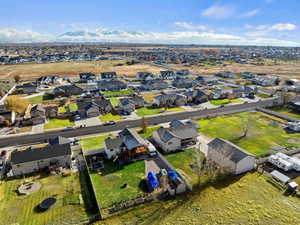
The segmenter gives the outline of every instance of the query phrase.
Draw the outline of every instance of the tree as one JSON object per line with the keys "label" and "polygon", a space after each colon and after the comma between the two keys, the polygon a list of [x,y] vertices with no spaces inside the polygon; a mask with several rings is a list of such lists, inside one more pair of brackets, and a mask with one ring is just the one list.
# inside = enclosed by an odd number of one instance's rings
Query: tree
{"label": "tree", "polygon": [[10,110],[15,112],[20,115],[21,114],[25,113],[26,110],[29,104],[27,100],[23,98],[21,98],[17,96],[10,96],[6,98],[5,103],[6,108]]}
{"label": "tree", "polygon": [[141,122],[141,126],[143,133],[146,133],[147,131],[148,126],[148,122],[146,118],[144,117],[142,117]]}
{"label": "tree", "polygon": [[20,75],[15,75],[14,77],[15,83],[18,83],[21,79]]}

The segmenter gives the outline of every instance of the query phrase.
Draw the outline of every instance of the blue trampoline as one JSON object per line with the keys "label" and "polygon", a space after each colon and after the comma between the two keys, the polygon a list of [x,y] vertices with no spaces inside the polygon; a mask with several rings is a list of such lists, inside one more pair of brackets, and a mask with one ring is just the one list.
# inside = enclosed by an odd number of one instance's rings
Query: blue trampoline
{"label": "blue trampoline", "polygon": [[147,176],[147,179],[149,184],[151,188],[157,188],[159,187],[159,183],[156,175],[154,172],[149,172]]}
{"label": "blue trampoline", "polygon": [[168,172],[168,176],[172,179],[174,180],[178,178],[179,176],[177,172],[172,170],[171,170],[169,171]]}

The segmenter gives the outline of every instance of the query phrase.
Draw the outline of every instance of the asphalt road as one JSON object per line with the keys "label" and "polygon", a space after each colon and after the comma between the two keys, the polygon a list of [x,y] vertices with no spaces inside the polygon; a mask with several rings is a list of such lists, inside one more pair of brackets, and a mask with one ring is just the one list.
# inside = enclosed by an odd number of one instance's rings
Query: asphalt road
{"label": "asphalt road", "polygon": [[[126,128],[130,128],[139,127],[141,124],[141,119],[131,120],[117,122],[115,125],[106,126],[102,125],[98,125],[89,127],[82,128],[78,128],[74,130],[64,131],[50,131],[37,134],[10,136],[12,137],[0,137],[0,147],[13,146],[31,144],[44,142],[48,139],[56,136],[71,137],[75,137],[94,134],[101,133],[105,133],[120,130]],[[204,118],[208,116],[212,116],[221,115],[253,110],[258,107],[262,107],[270,105],[275,99],[269,99],[253,103],[240,104],[228,106],[212,109],[199,110],[195,111],[181,112],[165,115],[159,115],[152,117],[147,118],[148,124],[151,125],[157,125],[157,124],[169,122],[176,119],[178,120],[185,119],[193,119]]]}

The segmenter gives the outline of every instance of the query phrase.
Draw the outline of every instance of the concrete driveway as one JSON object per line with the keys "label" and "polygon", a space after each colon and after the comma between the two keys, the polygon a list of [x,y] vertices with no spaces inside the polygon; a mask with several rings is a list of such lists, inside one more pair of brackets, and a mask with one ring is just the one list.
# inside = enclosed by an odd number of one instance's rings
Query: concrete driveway
{"label": "concrete driveway", "polygon": [[44,124],[36,124],[38,125],[33,125],[32,128],[32,132],[35,133],[39,133],[43,132],[44,128]]}
{"label": "concrete driveway", "polygon": [[80,119],[82,120],[75,121],[75,125],[78,126],[88,126],[86,127],[91,126],[100,125],[100,122],[99,117],[91,117],[93,118]]}

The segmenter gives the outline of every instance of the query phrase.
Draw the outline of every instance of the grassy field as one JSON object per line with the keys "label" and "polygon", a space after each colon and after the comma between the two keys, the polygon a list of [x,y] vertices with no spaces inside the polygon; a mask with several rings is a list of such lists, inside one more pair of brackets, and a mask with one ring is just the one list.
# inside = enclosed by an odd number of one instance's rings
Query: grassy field
{"label": "grassy field", "polygon": [[68,119],[50,119],[49,122],[46,123],[44,127],[45,130],[50,129],[58,128],[71,127],[75,126],[74,122],[73,122]]}
{"label": "grassy field", "polygon": [[217,106],[228,104],[233,103],[239,103],[244,101],[240,99],[231,99],[233,100],[225,99],[219,99],[217,100],[211,100],[210,103]]}
{"label": "grassy field", "polygon": [[137,109],[136,114],[141,117],[145,116],[154,115],[158,114],[162,112],[162,109],[160,108],[150,108],[145,107]]}
{"label": "grassy field", "polygon": [[82,138],[80,141],[81,147],[82,145],[82,149],[85,153],[87,151],[100,149],[104,148],[104,143],[105,139],[111,136],[112,135],[102,135],[100,136],[92,137]]}
{"label": "grassy field", "polygon": [[[134,197],[139,194],[143,193],[139,186],[140,182],[144,177],[144,161],[139,161],[125,166],[121,166],[117,163],[110,161],[105,161],[104,169],[101,170],[101,175],[97,173],[91,173],[90,175],[91,179],[96,195],[97,200],[101,208],[102,207],[108,206],[115,202],[116,202]],[[127,184],[127,187],[121,188],[123,184]]]}
{"label": "grassy field", "polygon": [[155,126],[153,127],[148,127],[146,131],[147,132],[142,132],[142,131],[139,127],[138,131],[139,130],[138,132],[141,137],[145,139],[146,139],[152,136],[153,132],[160,128],[160,126]]}
{"label": "grassy field", "polygon": [[105,114],[105,115],[99,117],[100,119],[100,121],[105,122],[113,120],[121,120],[121,116],[119,115],[114,115],[110,113],[109,114]]}
{"label": "grassy field", "polygon": [[118,96],[123,97],[121,96],[126,96],[130,95],[135,94],[135,91],[133,90],[128,89],[128,90],[112,91],[104,91],[103,94],[105,97],[112,96]]}
{"label": "grassy field", "polygon": [[50,95],[46,94],[43,95],[35,96],[36,97],[27,98],[28,102],[31,104],[39,104],[46,100],[50,100],[54,98]]}
{"label": "grassy field", "polygon": [[[200,125],[200,132],[207,136],[214,137],[218,137],[226,139],[234,143],[243,148],[249,152],[257,156],[263,155],[269,152],[270,147],[279,145],[289,147],[300,147],[300,134],[288,134],[276,121],[272,120],[263,113],[249,112],[245,113],[240,113],[231,115],[223,116],[211,119],[199,120],[198,122]],[[248,133],[246,137],[240,138],[243,135],[245,127],[248,125]]]}
{"label": "grassy field", "polygon": [[297,119],[300,119],[300,113],[296,113],[298,112],[292,110],[285,107],[274,107],[270,109],[281,114],[288,116],[293,117]]}
{"label": "grassy field", "polygon": [[[30,225],[61,224],[66,222],[77,221],[86,217],[87,215],[83,203],[80,204],[80,186],[78,174],[72,174],[71,176],[62,178],[61,176],[50,176],[38,179],[42,186],[41,189],[36,192],[26,196],[18,196],[15,191],[24,180],[22,179],[16,179],[9,181],[0,183],[0,225],[6,225],[11,224]],[[57,202],[48,211],[41,213],[37,212],[35,208],[45,199],[52,196],[56,196]]]}
{"label": "grassy field", "polygon": [[135,76],[136,72],[145,71],[157,73],[161,70],[161,68],[146,64],[140,64],[116,66],[116,64],[127,62],[124,60],[102,60],[104,61],[88,62],[66,62],[56,63],[34,64],[5,65],[1,65],[0,72],[0,79],[13,78],[16,74],[20,75],[22,79],[36,78],[44,75],[53,74],[61,76],[78,76],[79,73],[87,72],[91,72],[97,74],[101,72],[105,72],[114,71],[120,75]]}
{"label": "grassy field", "polygon": [[237,224],[248,225],[275,225],[300,224],[300,204],[299,199],[292,197],[286,197],[278,189],[268,182],[265,177],[256,173],[248,174],[242,177],[231,178],[231,180],[226,180],[220,181],[205,188],[199,189],[187,195],[175,198],[175,200],[153,203],[134,208],[128,212],[95,224],[105,224],[116,225],[127,224],[160,225],[184,225],[188,224],[211,225],[233,225]]}
{"label": "grassy field", "polygon": [[78,110],[78,107],[76,103],[71,103],[68,105],[70,112],[74,112]]}
{"label": "grassy field", "polygon": [[191,165],[194,165],[196,162],[194,150],[193,148],[188,148],[190,149],[185,149],[184,151],[176,152],[171,154],[165,155],[165,157],[175,168],[180,174],[184,177],[193,185],[195,185],[198,181],[198,177],[196,173],[192,168]]}

